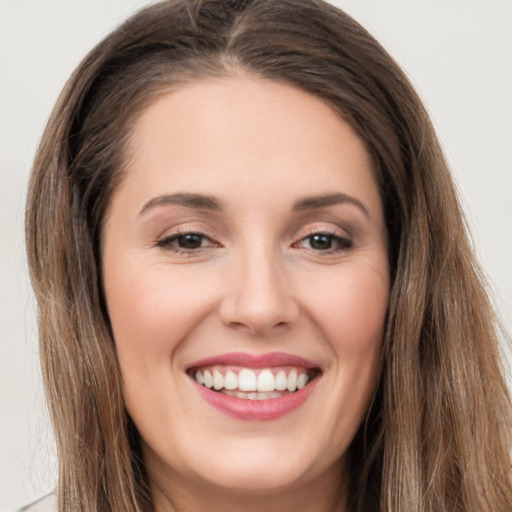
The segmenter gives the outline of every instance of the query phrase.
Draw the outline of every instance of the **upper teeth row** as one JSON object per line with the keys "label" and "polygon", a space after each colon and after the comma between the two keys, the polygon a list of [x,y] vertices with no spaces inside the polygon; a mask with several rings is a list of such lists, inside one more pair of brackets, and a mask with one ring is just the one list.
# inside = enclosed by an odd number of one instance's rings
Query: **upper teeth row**
{"label": "upper teeth row", "polygon": [[275,376],[270,369],[263,369],[257,374],[252,370],[248,368],[244,368],[237,373],[228,369],[224,375],[217,369],[200,371],[196,371],[195,378],[197,382],[211,389],[219,390],[223,389],[232,390],[238,389],[241,391],[258,391],[262,392],[281,391],[287,390],[291,392],[302,389],[307,384],[309,377],[307,373],[299,372],[293,368],[287,375],[284,370],[280,370]]}

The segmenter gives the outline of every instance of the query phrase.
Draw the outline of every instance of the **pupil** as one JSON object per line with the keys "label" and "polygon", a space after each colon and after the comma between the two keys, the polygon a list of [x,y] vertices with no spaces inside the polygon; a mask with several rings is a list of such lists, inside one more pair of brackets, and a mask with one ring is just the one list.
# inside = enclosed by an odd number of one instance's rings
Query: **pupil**
{"label": "pupil", "polygon": [[310,240],[310,244],[313,249],[319,249],[321,250],[330,249],[332,244],[332,240],[330,235],[321,234],[317,234],[312,236]]}
{"label": "pupil", "polygon": [[190,234],[181,235],[178,239],[178,245],[182,248],[192,249],[199,248],[201,245],[202,240],[202,236],[198,234],[192,233]]}

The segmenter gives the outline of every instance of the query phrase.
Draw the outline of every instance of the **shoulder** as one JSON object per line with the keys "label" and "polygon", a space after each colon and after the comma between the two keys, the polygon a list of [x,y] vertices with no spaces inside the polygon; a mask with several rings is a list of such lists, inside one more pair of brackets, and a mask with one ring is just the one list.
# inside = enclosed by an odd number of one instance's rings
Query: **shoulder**
{"label": "shoulder", "polygon": [[15,512],[57,512],[57,502],[55,492],[52,491],[36,499],[16,510]]}

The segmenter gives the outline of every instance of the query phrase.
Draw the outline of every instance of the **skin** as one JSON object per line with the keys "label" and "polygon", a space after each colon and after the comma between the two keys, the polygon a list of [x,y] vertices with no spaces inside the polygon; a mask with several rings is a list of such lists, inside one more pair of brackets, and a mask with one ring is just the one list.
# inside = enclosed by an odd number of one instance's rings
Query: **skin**
{"label": "skin", "polygon": [[[133,130],[125,178],[110,204],[103,235],[103,275],[106,298],[123,377],[126,406],[140,432],[156,511],[344,510],[345,453],[367,410],[376,382],[390,284],[385,226],[381,201],[367,151],[351,127],[320,99],[289,86],[244,75],[224,79],[199,81],[160,97],[142,113]],[[262,421],[238,420],[219,411],[205,401],[184,369],[196,360],[236,351],[259,355],[279,351],[313,360],[323,371],[311,395],[300,407],[277,419]],[[161,202],[156,198],[177,192],[213,196],[220,204],[219,210]],[[297,210],[293,205],[308,196],[348,195],[352,200]],[[182,248],[183,239],[171,238],[178,231],[204,234],[197,249]],[[322,232],[327,245],[319,249],[311,235]]]}

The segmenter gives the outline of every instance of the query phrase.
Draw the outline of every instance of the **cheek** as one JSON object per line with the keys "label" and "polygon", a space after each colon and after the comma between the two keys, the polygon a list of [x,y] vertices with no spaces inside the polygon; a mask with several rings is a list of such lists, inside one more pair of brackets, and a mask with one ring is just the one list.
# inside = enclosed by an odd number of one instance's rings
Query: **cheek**
{"label": "cheek", "polygon": [[141,367],[145,361],[169,361],[169,357],[183,338],[187,336],[198,322],[199,317],[207,312],[211,299],[205,292],[206,284],[178,269],[170,273],[167,267],[152,267],[146,268],[139,266],[136,272],[130,265],[124,268],[120,266],[109,273],[105,279],[105,288],[110,319],[122,369],[127,366],[134,367]]}
{"label": "cheek", "polygon": [[178,388],[172,368],[177,363],[175,355],[181,346],[181,342],[189,336],[200,322],[200,317],[208,311],[209,300],[198,282],[178,269],[171,273],[166,265],[144,265],[139,263],[136,269],[134,263],[118,260],[119,264],[109,269],[105,276],[105,289],[110,318],[124,386],[124,397],[127,409],[142,432],[149,436],[155,430],[166,439],[164,424],[171,421],[169,415],[184,406],[178,401],[173,401],[173,407],[163,411],[162,406],[162,390],[174,390]]}
{"label": "cheek", "polygon": [[324,337],[331,345],[339,357],[367,357],[371,352],[379,350],[383,334],[389,297],[389,281],[385,272],[376,273],[372,268],[363,266],[342,269],[337,273],[324,280],[315,280],[314,285],[310,287],[310,314],[322,330]]}
{"label": "cheek", "polygon": [[321,331],[321,338],[331,354],[330,366],[326,372],[326,388],[332,392],[331,398],[336,397],[333,403],[326,398],[325,406],[331,408],[331,414],[328,419],[333,438],[338,440],[343,451],[347,448],[365,414],[377,382],[385,323],[389,297],[389,281],[385,273],[375,273],[372,267],[364,266],[359,267],[343,268],[328,282],[320,282],[310,291],[316,300],[310,311]]}

